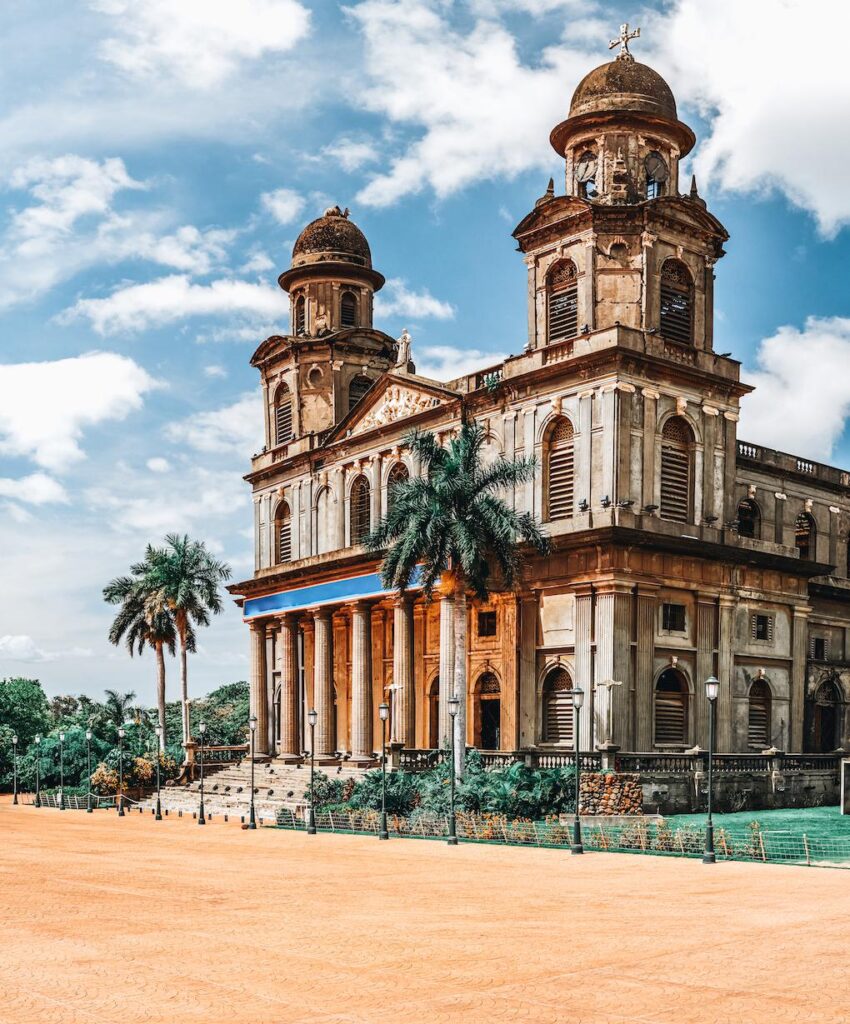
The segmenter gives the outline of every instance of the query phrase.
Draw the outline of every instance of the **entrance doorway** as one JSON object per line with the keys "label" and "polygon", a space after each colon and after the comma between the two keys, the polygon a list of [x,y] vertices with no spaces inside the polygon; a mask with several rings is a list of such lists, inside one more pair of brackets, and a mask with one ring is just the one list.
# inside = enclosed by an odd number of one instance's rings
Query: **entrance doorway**
{"label": "entrance doorway", "polygon": [[813,715],[813,751],[817,753],[830,753],[838,747],[840,739],[839,735],[840,727],[840,696],[834,682],[826,681],[819,686],[814,698]]}
{"label": "entrance doorway", "polygon": [[501,743],[501,718],[500,683],[494,673],[488,671],[483,673],[478,679],[475,689],[474,716],[474,728],[475,746],[485,750],[499,750]]}
{"label": "entrance doorway", "polygon": [[429,746],[433,751],[441,747],[439,733],[439,676],[436,676],[432,682],[429,692]]}

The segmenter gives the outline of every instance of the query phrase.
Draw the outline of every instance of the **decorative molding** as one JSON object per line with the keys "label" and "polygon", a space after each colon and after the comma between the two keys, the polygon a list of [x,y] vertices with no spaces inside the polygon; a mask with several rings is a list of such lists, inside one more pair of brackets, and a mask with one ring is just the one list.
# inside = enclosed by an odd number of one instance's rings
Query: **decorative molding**
{"label": "decorative molding", "polygon": [[372,429],[390,424],[410,417],[434,407],[435,401],[433,396],[398,385],[390,385],[380,400],[352,429],[352,435],[360,434]]}

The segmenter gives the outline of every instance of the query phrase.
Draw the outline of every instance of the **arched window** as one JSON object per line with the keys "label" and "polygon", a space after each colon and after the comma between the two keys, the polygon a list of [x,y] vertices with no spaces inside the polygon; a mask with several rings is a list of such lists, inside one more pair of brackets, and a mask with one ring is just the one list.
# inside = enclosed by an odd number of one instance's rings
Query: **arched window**
{"label": "arched window", "polygon": [[349,384],[349,392],[348,411],[350,412],[365,395],[369,390],[373,383],[372,379],[362,374],[354,377]]}
{"label": "arched window", "polygon": [[755,747],[762,750],[770,746],[771,736],[771,692],[768,683],[762,679],[757,679],[752,684],[749,691],[748,730],[748,746]]}
{"label": "arched window", "polygon": [[370,486],[366,477],[360,474],[352,485],[350,493],[350,532],[352,545],[361,544],[369,534],[371,527],[370,492]]}
{"label": "arched window", "polygon": [[547,296],[548,308],[547,315],[548,339],[549,343],[575,337],[578,329],[577,286],[577,268],[571,259],[558,261],[549,271],[547,277]]}
{"label": "arched window", "polygon": [[292,424],[293,420],[292,411],[292,397],[287,385],[283,382],[277,389],[275,400],[274,418],[275,426],[275,444],[280,445],[291,440],[293,433]]}
{"label": "arched window", "polygon": [[751,499],[743,499],[738,503],[737,516],[737,527],[739,536],[749,538],[758,538],[760,534],[760,513],[757,503]]}
{"label": "arched window", "polygon": [[840,692],[833,681],[825,680],[820,685],[814,695],[811,724],[812,736],[812,751],[819,753],[832,753],[840,744],[842,699]]}
{"label": "arched window", "polygon": [[558,417],[550,427],[547,439],[545,485],[549,521],[572,517],[574,508],[574,432],[572,422],[567,417]]}
{"label": "arched window", "polygon": [[406,466],[403,462],[396,462],[390,470],[387,479],[387,501],[388,507],[392,502],[394,489],[400,484],[409,480],[409,472]]}
{"label": "arched window", "polygon": [[275,516],[276,563],[283,563],[291,561],[292,556],[291,533],[291,519],[289,505],[283,502],[278,505]]}
{"label": "arched window", "polygon": [[654,741],[656,746],[685,746],[688,742],[688,719],[689,697],[687,684],[683,675],[675,669],[670,668],[661,673],[655,688],[654,727],[655,737]]}
{"label": "arched window", "polygon": [[693,344],[693,283],[689,272],[684,263],[675,259],[668,259],[663,264],[660,277],[660,333],[665,340],[686,344]]}
{"label": "arched window", "polygon": [[432,682],[429,691],[429,748],[438,750],[441,746],[439,734],[439,676],[436,676]]}
{"label": "arched window", "polygon": [[306,300],[305,295],[301,294],[296,297],[294,304],[293,327],[295,336],[301,336],[306,334],[307,321],[306,320]]}
{"label": "arched window", "polygon": [[662,433],[661,462],[660,514],[662,518],[688,523],[690,517],[693,470],[693,432],[685,419],[674,415],[665,423]]}
{"label": "arched window", "polygon": [[343,328],[356,326],[357,320],[357,297],[351,292],[347,291],[342,294],[340,302],[340,323]]}
{"label": "arched window", "polygon": [[666,162],[658,151],[650,151],[643,162],[646,174],[646,191],[647,199],[654,199],[664,194],[664,189],[669,173]]}
{"label": "arched window", "polygon": [[315,504],[315,522],[316,554],[323,554],[333,549],[333,540],[331,520],[332,508],[333,503],[331,491],[326,485],[317,492]]}
{"label": "arched window", "polygon": [[573,739],[574,713],[571,694],[572,680],[564,668],[554,668],[547,675],[543,685],[542,714],[542,741],[546,743],[572,745]]}
{"label": "arched window", "polygon": [[800,558],[805,559],[816,559],[816,525],[813,516],[805,510],[798,514],[795,523],[795,542]]}
{"label": "arched window", "polygon": [[501,705],[499,679],[491,672],[484,672],[479,678],[475,688],[474,731],[476,746],[486,750],[500,750],[500,713]]}
{"label": "arched window", "polygon": [[597,159],[595,154],[588,149],[580,155],[576,163],[576,192],[581,198],[590,199],[594,198],[598,195],[596,183],[597,171]]}

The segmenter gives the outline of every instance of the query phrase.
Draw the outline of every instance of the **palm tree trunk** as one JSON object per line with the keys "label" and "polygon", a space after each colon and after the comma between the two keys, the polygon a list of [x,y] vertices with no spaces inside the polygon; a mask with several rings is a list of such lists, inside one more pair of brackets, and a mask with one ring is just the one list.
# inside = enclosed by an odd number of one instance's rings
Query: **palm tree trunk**
{"label": "palm tree trunk", "polygon": [[177,624],[178,628],[180,645],[180,662],[182,717],[183,742],[184,746],[189,742],[190,738],[189,702],[188,693],[187,662],[186,631],[186,624],[182,617]]}
{"label": "palm tree trunk", "polygon": [[163,646],[161,641],[155,644],[157,667],[157,695],[158,717],[161,733],[159,740],[159,748],[161,752],[165,752],[166,744],[165,720],[166,686],[166,671]]}
{"label": "palm tree trunk", "polygon": [[454,695],[459,701],[458,713],[455,719],[454,735],[455,771],[457,778],[462,778],[464,773],[467,727],[466,729],[467,685],[466,657],[467,645],[467,606],[465,581],[459,579],[456,583],[454,609],[455,656],[454,677]]}

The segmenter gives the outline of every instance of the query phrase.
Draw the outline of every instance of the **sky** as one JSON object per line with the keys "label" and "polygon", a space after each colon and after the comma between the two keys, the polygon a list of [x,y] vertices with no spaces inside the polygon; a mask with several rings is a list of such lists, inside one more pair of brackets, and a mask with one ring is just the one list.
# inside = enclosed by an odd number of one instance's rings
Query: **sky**
{"label": "sky", "polygon": [[[574,86],[589,69],[609,59],[608,45],[623,20],[642,27],[632,52],[666,77],[699,141],[684,170],[732,235],[716,272],[716,349],[734,354],[756,391],[745,403],[739,437],[850,468],[849,132],[850,86],[839,48],[850,33],[850,6],[841,0],[676,0],[645,5],[587,0],[239,0],[4,0],[0,16],[0,674],[40,677],[48,694],[135,690],[143,701],[154,699],[152,655],[132,658],[106,641],[113,609],[102,602],[101,588],[168,532],[189,532],[232,566],[235,580],[252,574],[251,500],[243,475],[262,442],[257,373],[247,363],[258,342],[288,324],[287,296],[275,285],[301,227],[331,205],[347,206],[370,241],[375,265],[388,279],[376,305],[375,324],[395,336],[408,327],[419,372],[445,379],[520,351],[525,342],[525,270],[510,233],[553,177],[563,191],[563,165],[548,143],[549,130],[566,116]],[[247,676],[247,633],[230,599],[189,662],[192,695]],[[169,663],[169,693],[178,693],[176,663]]]}

